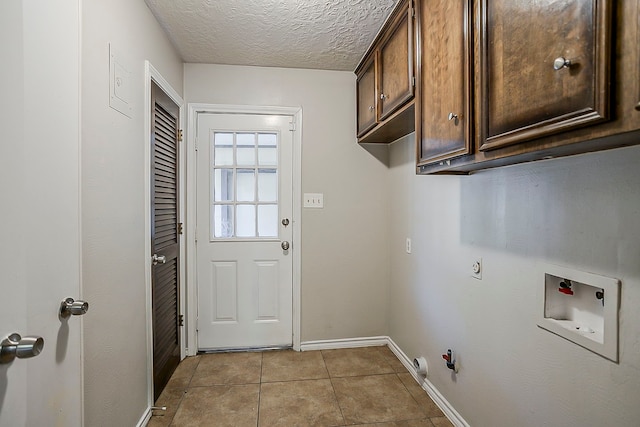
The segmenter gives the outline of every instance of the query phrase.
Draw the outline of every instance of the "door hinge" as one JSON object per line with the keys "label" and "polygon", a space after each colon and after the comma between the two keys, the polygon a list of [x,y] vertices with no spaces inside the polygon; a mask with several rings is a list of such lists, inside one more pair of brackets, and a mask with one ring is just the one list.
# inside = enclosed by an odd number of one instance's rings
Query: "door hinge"
{"label": "door hinge", "polygon": [[415,76],[413,76],[412,79],[412,86],[415,87],[416,82],[415,84],[416,79],[415,81]]}
{"label": "door hinge", "polygon": [[293,121],[289,123],[290,125],[290,129],[288,130],[292,131],[295,131],[296,129],[296,123]]}
{"label": "door hinge", "polygon": [[411,13],[411,17],[415,17],[415,3],[413,1],[410,3]]}
{"label": "door hinge", "polygon": [[180,235],[184,234],[183,233],[183,223],[181,222],[179,223],[177,223],[177,233]]}
{"label": "door hinge", "polygon": [[197,153],[198,150],[198,139],[196,136],[194,143],[194,148]]}
{"label": "door hinge", "polygon": [[181,142],[183,141],[183,131],[184,130],[180,129],[178,131],[178,141]]}
{"label": "door hinge", "polygon": [[179,326],[184,326],[184,315],[180,314],[179,317]]}

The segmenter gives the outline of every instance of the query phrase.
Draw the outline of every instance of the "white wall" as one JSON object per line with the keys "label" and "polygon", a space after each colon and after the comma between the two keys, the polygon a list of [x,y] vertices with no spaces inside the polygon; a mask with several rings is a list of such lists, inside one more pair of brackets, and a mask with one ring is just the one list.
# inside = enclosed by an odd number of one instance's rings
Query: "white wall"
{"label": "white wall", "polygon": [[[144,61],[148,59],[180,94],[182,89],[182,63],[143,1],[115,0],[84,0],[82,6],[82,186],[83,282],[84,297],[90,304],[90,311],[85,317],[85,425],[90,426],[131,426],[137,423],[147,407],[147,346],[145,304],[145,263],[149,262],[145,249],[144,163],[145,143],[144,112],[150,102],[144,98]],[[109,107],[109,42],[115,47],[123,63],[131,73],[132,119]]]}
{"label": "white wall", "polygon": [[185,64],[185,100],[190,103],[204,103],[283,106],[303,106],[302,191],[324,193],[325,208],[321,210],[302,209],[301,341],[387,335],[387,287],[389,276],[387,243],[388,239],[388,188],[386,165],[355,144],[355,75],[345,72],[190,64]]}
{"label": "white wall", "polygon": [[[630,148],[491,170],[468,176],[414,176],[414,134],[391,145],[391,255],[390,335],[410,357],[424,353],[430,363],[429,379],[472,427],[605,426],[640,426],[640,309],[640,172],[640,147]],[[539,268],[545,261],[621,279],[622,295],[620,318],[620,361],[619,365],[537,327],[536,295],[542,285]],[[440,357],[449,347],[455,351],[461,366],[458,376],[453,376]],[[482,282],[470,277],[470,267],[475,256],[483,257],[484,270]],[[413,237],[413,254],[404,253],[404,238]]]}

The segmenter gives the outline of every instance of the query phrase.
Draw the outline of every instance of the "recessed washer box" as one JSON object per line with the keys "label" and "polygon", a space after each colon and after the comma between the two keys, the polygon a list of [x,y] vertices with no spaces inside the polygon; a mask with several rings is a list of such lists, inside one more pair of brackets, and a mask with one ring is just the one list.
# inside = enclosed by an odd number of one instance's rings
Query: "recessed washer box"
{"label": "recessed washer box", "polygon": [[543,268],[544,289],[539,294],[539,313],[538,326],[603,356],[618,363],[618,318],[620,299],[620,280],[554,265],[546,264]]}

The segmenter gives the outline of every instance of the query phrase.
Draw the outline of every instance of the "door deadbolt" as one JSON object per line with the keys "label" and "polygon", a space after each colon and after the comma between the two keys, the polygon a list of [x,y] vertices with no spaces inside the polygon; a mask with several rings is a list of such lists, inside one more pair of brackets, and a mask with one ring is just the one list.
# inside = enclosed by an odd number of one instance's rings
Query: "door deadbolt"
{"label": "door deadbolt", "polygon": [[284,227],[287,227],[290,223],[289,219],[287,218],[283,218],[281,222]]}
{"label": "door deadbolt", "polygon": [[283,241],[281,244],[281,248],[286,251],[290,248],[290,245],[288,241]]}

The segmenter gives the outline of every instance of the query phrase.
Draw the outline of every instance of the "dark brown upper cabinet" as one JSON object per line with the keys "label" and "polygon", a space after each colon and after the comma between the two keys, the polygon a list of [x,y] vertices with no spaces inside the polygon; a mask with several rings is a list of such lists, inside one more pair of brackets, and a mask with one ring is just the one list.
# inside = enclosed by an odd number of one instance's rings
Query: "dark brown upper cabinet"
{"label": "dark brown upper cabinet", "polygon": [[480,136],[479,150],[491,150],[605,121],[610,117],[609,110],[612,20],[611,19],[611,0],[548,0],[526,1],[500,0],[479,0],[479,82],[481,110],[477,117]]}
{"label": "dark brown upper cabinet", "polygon": [[380,45],[378,56],[379,68],[380,118],[382,122],[414,96],[414,68],[413,64],[414,50],[413,45],[414,38],[412,9],[407,5],[391,25],[390,30]]}
{"label": "dark brown upper cabinet", "polygon": [[[443,51],[425,53],[423,48],[428,37],[427,18],[421,16],[417,25],[420,39],[419,75],[420,84],[416,91],[417,130],[424,135],[417,139],[417,174],[463,174],[484,169],[640,144],[640,77],[640,0],[619,1],[605,0],[473,0],[471,13],[471,95],[466,101],[471,106],[473,126],[469,136],[465,136],[466,152],[460,140],[444,133],[425,137],[425,129],[432,129],[444,113],[444,109],[437,110],[428,93],[439,93],[430,81],[438,81],[438,76],[428,76],[420,67],[436,70],[440,57],[427,58]],[[451,38],[452,30],[444,24],[431,37]],[[420,13],[437,13],[438,9],[425,0],[421,0]],[[460,98],[457,90],[447,102]]]}
{"label": "dark brown upper cabinet", "polygon": [[372,55],[364,65],[357,77],[357,127],[358,137],[362,136],[377,124],[377,117],[376,110],[377,106],[376,93],[376,88],[375,55]]}
{"label": "dark brown upper cabinet", "polygon": [[414,93],[415,81],[414,74],[415,42],[413,1],[405,0],[399,3],[386,21],[371,47],[355,70],[357,94],[357,134],[359,143],[389,143],[415,130]]}
{"label": "dark brown upper cabinet", "polygon": [[471,67],[470,20],[471,0],[416,0],[417,57],[416,124],[417,166],[471,153],[473,119],[471,109]]}

